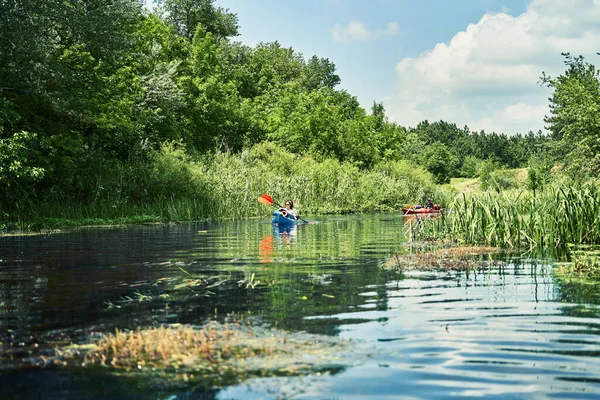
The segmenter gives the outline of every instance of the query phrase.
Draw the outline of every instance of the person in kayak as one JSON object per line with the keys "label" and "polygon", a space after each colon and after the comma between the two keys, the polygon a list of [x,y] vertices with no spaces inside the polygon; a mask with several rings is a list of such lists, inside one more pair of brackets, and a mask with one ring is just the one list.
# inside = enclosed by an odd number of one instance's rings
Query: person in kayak
{"label": "person in kayak", "polygon": [[427,199],[427,201],[425,205],[425,208],[428,209],[433,209],[434,207],[434,205],[431,199]]}
{"label": "person in kayak", "polygon": [[299,215],[297,211],[293,206],[293,201],[288,199],[285,203],[285,209],[281,209],[281,212],[283,216],[287,216],[289,215],[293,217],[294,219],[298,219]]}

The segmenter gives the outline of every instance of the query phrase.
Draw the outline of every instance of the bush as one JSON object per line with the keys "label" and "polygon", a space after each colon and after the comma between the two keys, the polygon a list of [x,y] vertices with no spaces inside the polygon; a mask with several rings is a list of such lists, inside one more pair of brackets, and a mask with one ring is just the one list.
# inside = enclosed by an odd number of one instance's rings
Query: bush
{"label": "bush", "polygon": [[166,142],[156,151],[150,154],[152,166],[148,190],[151,198],[156,199],[193,197],[201,194],[205,185],[203,166],[198,162],[192,160],[186,152],[185,147],[181,142]]}
{"label": "bush", "polygon": [[482,161],[474,156],[466,156],[461,167],[460,174],[462,177],[473,178],[478,176]]}
{"label": "bush", "polygon": [[528,162],[529,166],[528,171],[527,188],[533,191],[542,190],[551,181],[551,171],[554,164],[553,159],[545,153],[541,153],[532,156]]}

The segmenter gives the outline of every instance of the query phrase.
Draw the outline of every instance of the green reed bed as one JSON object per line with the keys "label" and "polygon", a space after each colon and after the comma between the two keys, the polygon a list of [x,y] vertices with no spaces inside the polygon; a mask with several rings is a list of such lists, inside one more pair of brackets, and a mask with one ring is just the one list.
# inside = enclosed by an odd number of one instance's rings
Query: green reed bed
{"label": "green reed bed", "polygon": [[270,195],[280,204],[291,198],[302,215],[400,210],[405,204],[432,196],[441,202],[450,198],[448,193],[434,184],[430,173],[404,162],[383,162],[369,170],[361,170],[357,166],[334,159],[319,159],[294,154],[270,143],[262,143],[239,154],[219,153],[208,156],[195,156],[176,143],[170,143],[137,161],[107,166],[102,164],[88,166],[82,170],[78,190],[68,195],[61,195],[58,189],[50,196],[40,196],[22,203],[18,208],[0,211],[0,226],[25,230],[122,223],[239,219],[254,217],[268,218],[272,210],[256,200],[263,192]]}
{"label": "green reed bed", "polygon": [[535,248],[548,248],[564,246],[570,243],[579,244],[600,244],[600,192],[597,186],[591,184],[582,186],[570,186],[550,187],[536,197],[524,192],[516,194],[487,194],[476,196],[462,195],[455,199],[450,207],[450,211],[445,228],[450,239],[466,243],[487,245],[512,248],[524,247]]}

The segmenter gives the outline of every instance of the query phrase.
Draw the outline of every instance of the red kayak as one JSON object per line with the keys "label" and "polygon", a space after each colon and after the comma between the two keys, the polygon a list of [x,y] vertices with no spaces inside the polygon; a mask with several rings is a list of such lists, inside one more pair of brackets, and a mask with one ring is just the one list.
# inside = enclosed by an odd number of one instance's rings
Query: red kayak
{"label": "red kayak", "polygon": [[425,214],[437,214],[442,212],[446,209],[440,208],[436,209],[432,208],[432,209],[423,208],[419,208],[415,209],[416,208],[402,208],[403,213],[404,215]]}

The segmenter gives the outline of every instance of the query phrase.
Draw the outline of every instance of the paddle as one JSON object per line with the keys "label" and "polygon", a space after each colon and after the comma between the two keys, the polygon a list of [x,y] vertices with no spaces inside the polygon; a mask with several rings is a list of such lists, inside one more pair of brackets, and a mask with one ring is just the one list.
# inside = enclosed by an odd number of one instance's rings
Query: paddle
{"label": "paddle", "polygon": [[[261,195],[258,199],[259,202],[266,205],[275,206],[279,208],[283,208],[278,204],[274,201],[272,197],[266,194]],[[297,219],[298,219],[306,223],[310,223],[298,216]]]}

